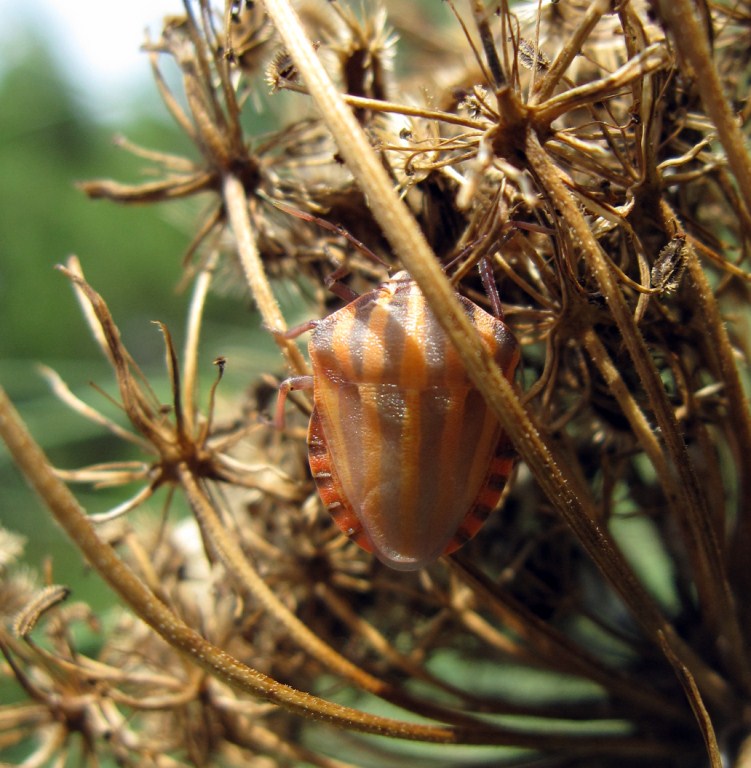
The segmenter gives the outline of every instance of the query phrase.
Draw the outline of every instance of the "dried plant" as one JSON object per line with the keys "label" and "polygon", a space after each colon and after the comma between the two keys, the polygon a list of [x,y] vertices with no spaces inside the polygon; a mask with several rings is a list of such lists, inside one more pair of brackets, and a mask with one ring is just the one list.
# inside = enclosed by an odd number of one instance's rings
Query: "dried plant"
{"label": "dried plant", "polygon": [[[4,674],[16,677],[28,699],[1,709],[3,746],[34,738],[25,766],[56,765],[68,754],[140,765],[395,765],[406,759],[433,765],[751,766],[751,668],[750,664],[751,420],[746,395],[751,165],[746,148],[749,5],[641,0],[440,6],[392,5],[303,2],[232,2],[219,10],[185,0],[185,16],[166,20],[161,38],[146,45],[165,104],[198,151],[188,159],[123,145],[158,169],[158,181],[132,186],[101,180],[82,185],[89,196],[143,204],[202,194],[211,201],[183,261],[193,292],[182,361],[163,325],[172,403],[160,404],[120,339],[115,320],[74,259],[61,269],[76,288],[93,333],[114,370],[127,429],[76,398],[51,370],[46,375],[63,401],[143,452],[142,461],[112,461],[72,471],[53,470],[2,396],[0,429],[15,459],[84,556],[118,594],[126,609],[100,620],[84,605],[67,603],[65,585],[40,587],[16,565],[17,539],[1,540]],[[414,574],[392,572],[337,532],[317,497],[305,460],[304,421],[311,404],[301,395],[282,432],[270,425],[271,391],[267,381],[215,409],[224,359],[204,414],[197,404],[198,353],[204,300],[217,274],[240,274],[291,373],[309,372],[271,290],[272,281],[303,283],[325,311],[332,274],[360,293],[385,278],[385,266],[409,270],[519,454],[520,463],[499,510],[466,549]],[[454,289],[485,305],[489,281],[497,284],[507,320],[521,343],[523,372],[516,383],[505,380],[460,307]],[[64,482],[141,486],[130,499],[107,513],[85,514]],[[282,104],[279,129],[269,137],[249,134],[247,120],[268,87]],[[138,509],[163,486],[187,499],[193,516],[183,521]],[[182,75],[182,94],[172,93],[160,71],[163,58],[174,60]],[[95,651],[76,640],[81,624],[99,634]],[[434,743],[422,752],[406,751],[404,740]]]}

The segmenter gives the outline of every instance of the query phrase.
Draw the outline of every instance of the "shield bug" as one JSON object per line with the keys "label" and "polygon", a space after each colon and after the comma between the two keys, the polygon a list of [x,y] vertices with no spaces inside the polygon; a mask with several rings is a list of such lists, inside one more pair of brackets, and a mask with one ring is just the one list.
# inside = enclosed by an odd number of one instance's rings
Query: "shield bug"
{"label": "shield bug", "polygon": [[[458,548],[475,535],[497,503],[515,461],[512,446],[482,396],[468,376],[460,358],[416,284],[406,272],[401,272],[322,320],[310,323],[309,352],[313,376],[289,379],[281,384],[276,419],[281,423],[286,395],[292,389],[312,389],[314,405],[308,431],[309,464],[321,499],[341,531],[393,569],[415,570]],[[461,305],[506,377],[511,381],[519,358],[518,344],[506,324],[461,295]]]}

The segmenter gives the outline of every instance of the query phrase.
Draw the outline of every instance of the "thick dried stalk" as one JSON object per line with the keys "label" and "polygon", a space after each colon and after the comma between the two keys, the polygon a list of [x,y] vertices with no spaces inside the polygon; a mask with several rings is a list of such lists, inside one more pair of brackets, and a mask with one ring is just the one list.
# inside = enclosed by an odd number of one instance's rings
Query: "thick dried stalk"
{"label": "thick dried stalk", "polygon": [[286,323],[266,277],[254,238],[248,207],[248,198],[241,180],[230,174],[226,174],[223,181],[223,194],[229,220],[236,242],[243,271],[264,323],[267,328],[272,331],[291,368],[300,374],[307,373],[307,365],[298,347],[292,340],[284,339],[281,334],[287,329]]}
{"label": "thick dried stalk", "polygon": [[[733,697],[727,684],[679,638],[636,577],[608,534],[596,521],[592,501],[572,472],[561,462],[521,404],[512,386],[504,377],[480,342],[416,223],[394,191],[390,180],[361,128],[339,95],[320,63],[294,11],[286,0],[266,0],[265,6],[318,107],[352,173],[367,196],[373,214],[396,252],[416,282],[465,363],[469,375],[484,396],[547,496],[574,531],[592,558],[650,636],[656,640],[662,632],[676,655],[691,671],[709,697],[725,710]],[[531,135],[532,150],[545,154]]]}
{"label": "thick dried stalk", "polygon": [[723,86],[713,60],[706,33],[695,13],[691,0],[653,0],[660,14],[672,32],[674,41],[682,58],[689,63],[696,77],[701,77],[701,86],[697,90],[707,112],[717,130],[717,134],[727,155],[728,162],[740,189],[746,213],[751,213],[751,161],[740,123],[723,91]]}
{"label": "thick dried stalk", "polygon": [[[748,470],[748,461],[751,454],[751,412],[726,327],[709,281],[694,248],[689,243],[687,265],[692,280],[691,284],[697,303],[697,313],[706,318],[705,328],[709,338],[708,345],[717,356],[720,377],[725,389],[729,412],[728,418],[733,425],[733,434],[737,444],[734,451],[739,481],[739,499],[735,533],[730,552],[730,563],[740,594],[747,594],[751,586],[751,570],[747,566],[747,557],[751,540],[751,474]],[[678,216],[664,199],[660,205],[662,225],[666,233],[680,231]],[[751,629],[747,625],[744,629],[748,633]]]}
{"label": "thick dried stalk", "polygon": [[[173,647],[190,658],[193,663],[235,688],[277,704],[297,714],[353,730],[404,739],[446,743],[509,744],[544,747],[544,740],[488,726],[450,728],[415,724],[371,715],[326,701],[283,684],[240,662],[208,641],[188,626],[148,589],[136,575],[97,534],[83,510],[69,490],[57,477],[46,456],[25,428],[4,390],[0,387],[0,434],[16,463],[63,528],[91,565],[131,610]],[[607,751],[633,748],[638,754],[643,746],[636,747],[630,739],[618,746],[619,739],[614,739]],[[570,748],[573,740],[563,737],[551,739],[550,748]]]}
{"label": "thick dried stalk", "polygon": [[[699,476],[691,461],[663,386],[646,346],[622,295],[608,263],[577,205],[565,186],[559,171],[552,163],[535,136],[530,135],[527,145],[527,157],[542,186],[551,197],[571,231],[571,236],[586,257],[604,295],[646,391],[674,467],[681,480],[677,490],[684,495],[685,503],[680,506],[688,534],[690,553],[697,567],[696,584],[702,596],[702,605],[716,630],[728,639],[735,668],[744,681],[748,681],[748,670],[744,662],[743,644],[724,563],[703,490],[699,483]],[[697,669],[676,653],[697,678],[701,679]],[[651,628],[656,640],[664,629],[655,623]],[[666,636],[666,641],[671,645],[679,638]],[[709,677],[700,684],[711,682]]]}

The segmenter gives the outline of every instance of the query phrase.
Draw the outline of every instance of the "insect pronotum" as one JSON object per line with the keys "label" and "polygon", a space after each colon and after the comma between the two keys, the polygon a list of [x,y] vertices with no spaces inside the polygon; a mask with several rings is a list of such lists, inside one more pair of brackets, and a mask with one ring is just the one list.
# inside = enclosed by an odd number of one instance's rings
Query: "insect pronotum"
{"label": "insect pronotum", "polygon": [[[458,548],[475,535],[498,502],[514,463],[513,447],[467,374],[462,361],[415,283],[406,272],[401,272],[322,320],[311,323],[309,350],[313,376],[290,378],[281,384],[276,419],[281,424],[286,396],[291,389],[312,389],[314,406],[308,431],[309,464],[321,499],[341,531],[393,569],[415,570]],[[518,344],[507,325],[460,295],[465,312],[506,377],[511,381],[519,358]]]}

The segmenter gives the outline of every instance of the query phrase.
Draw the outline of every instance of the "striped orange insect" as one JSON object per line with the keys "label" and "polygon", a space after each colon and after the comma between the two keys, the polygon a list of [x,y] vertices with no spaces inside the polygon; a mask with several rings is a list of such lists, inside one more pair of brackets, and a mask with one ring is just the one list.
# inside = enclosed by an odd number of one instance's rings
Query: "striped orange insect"
{"label": "striped orange insect", "polygon": [[[281,383],[276,418],[279,425],[283,420],[285,398],[290,390],[312,389],[314,406],[308,430],[309,465],[321,499],[341,531],[388,566],[401,570],[416,570],[453,551],[473,537],[496,506],[514,464],[514,449],[481,395],[468,376],[461,360],[415,282],[404,270],[322,320],[309,323],[299,331],[312,329],[309,351],[313,375],[291,378]],[[506,377],[511,380],[520,357],[518,343],[505,323],[460,295],[465,312]]]}

